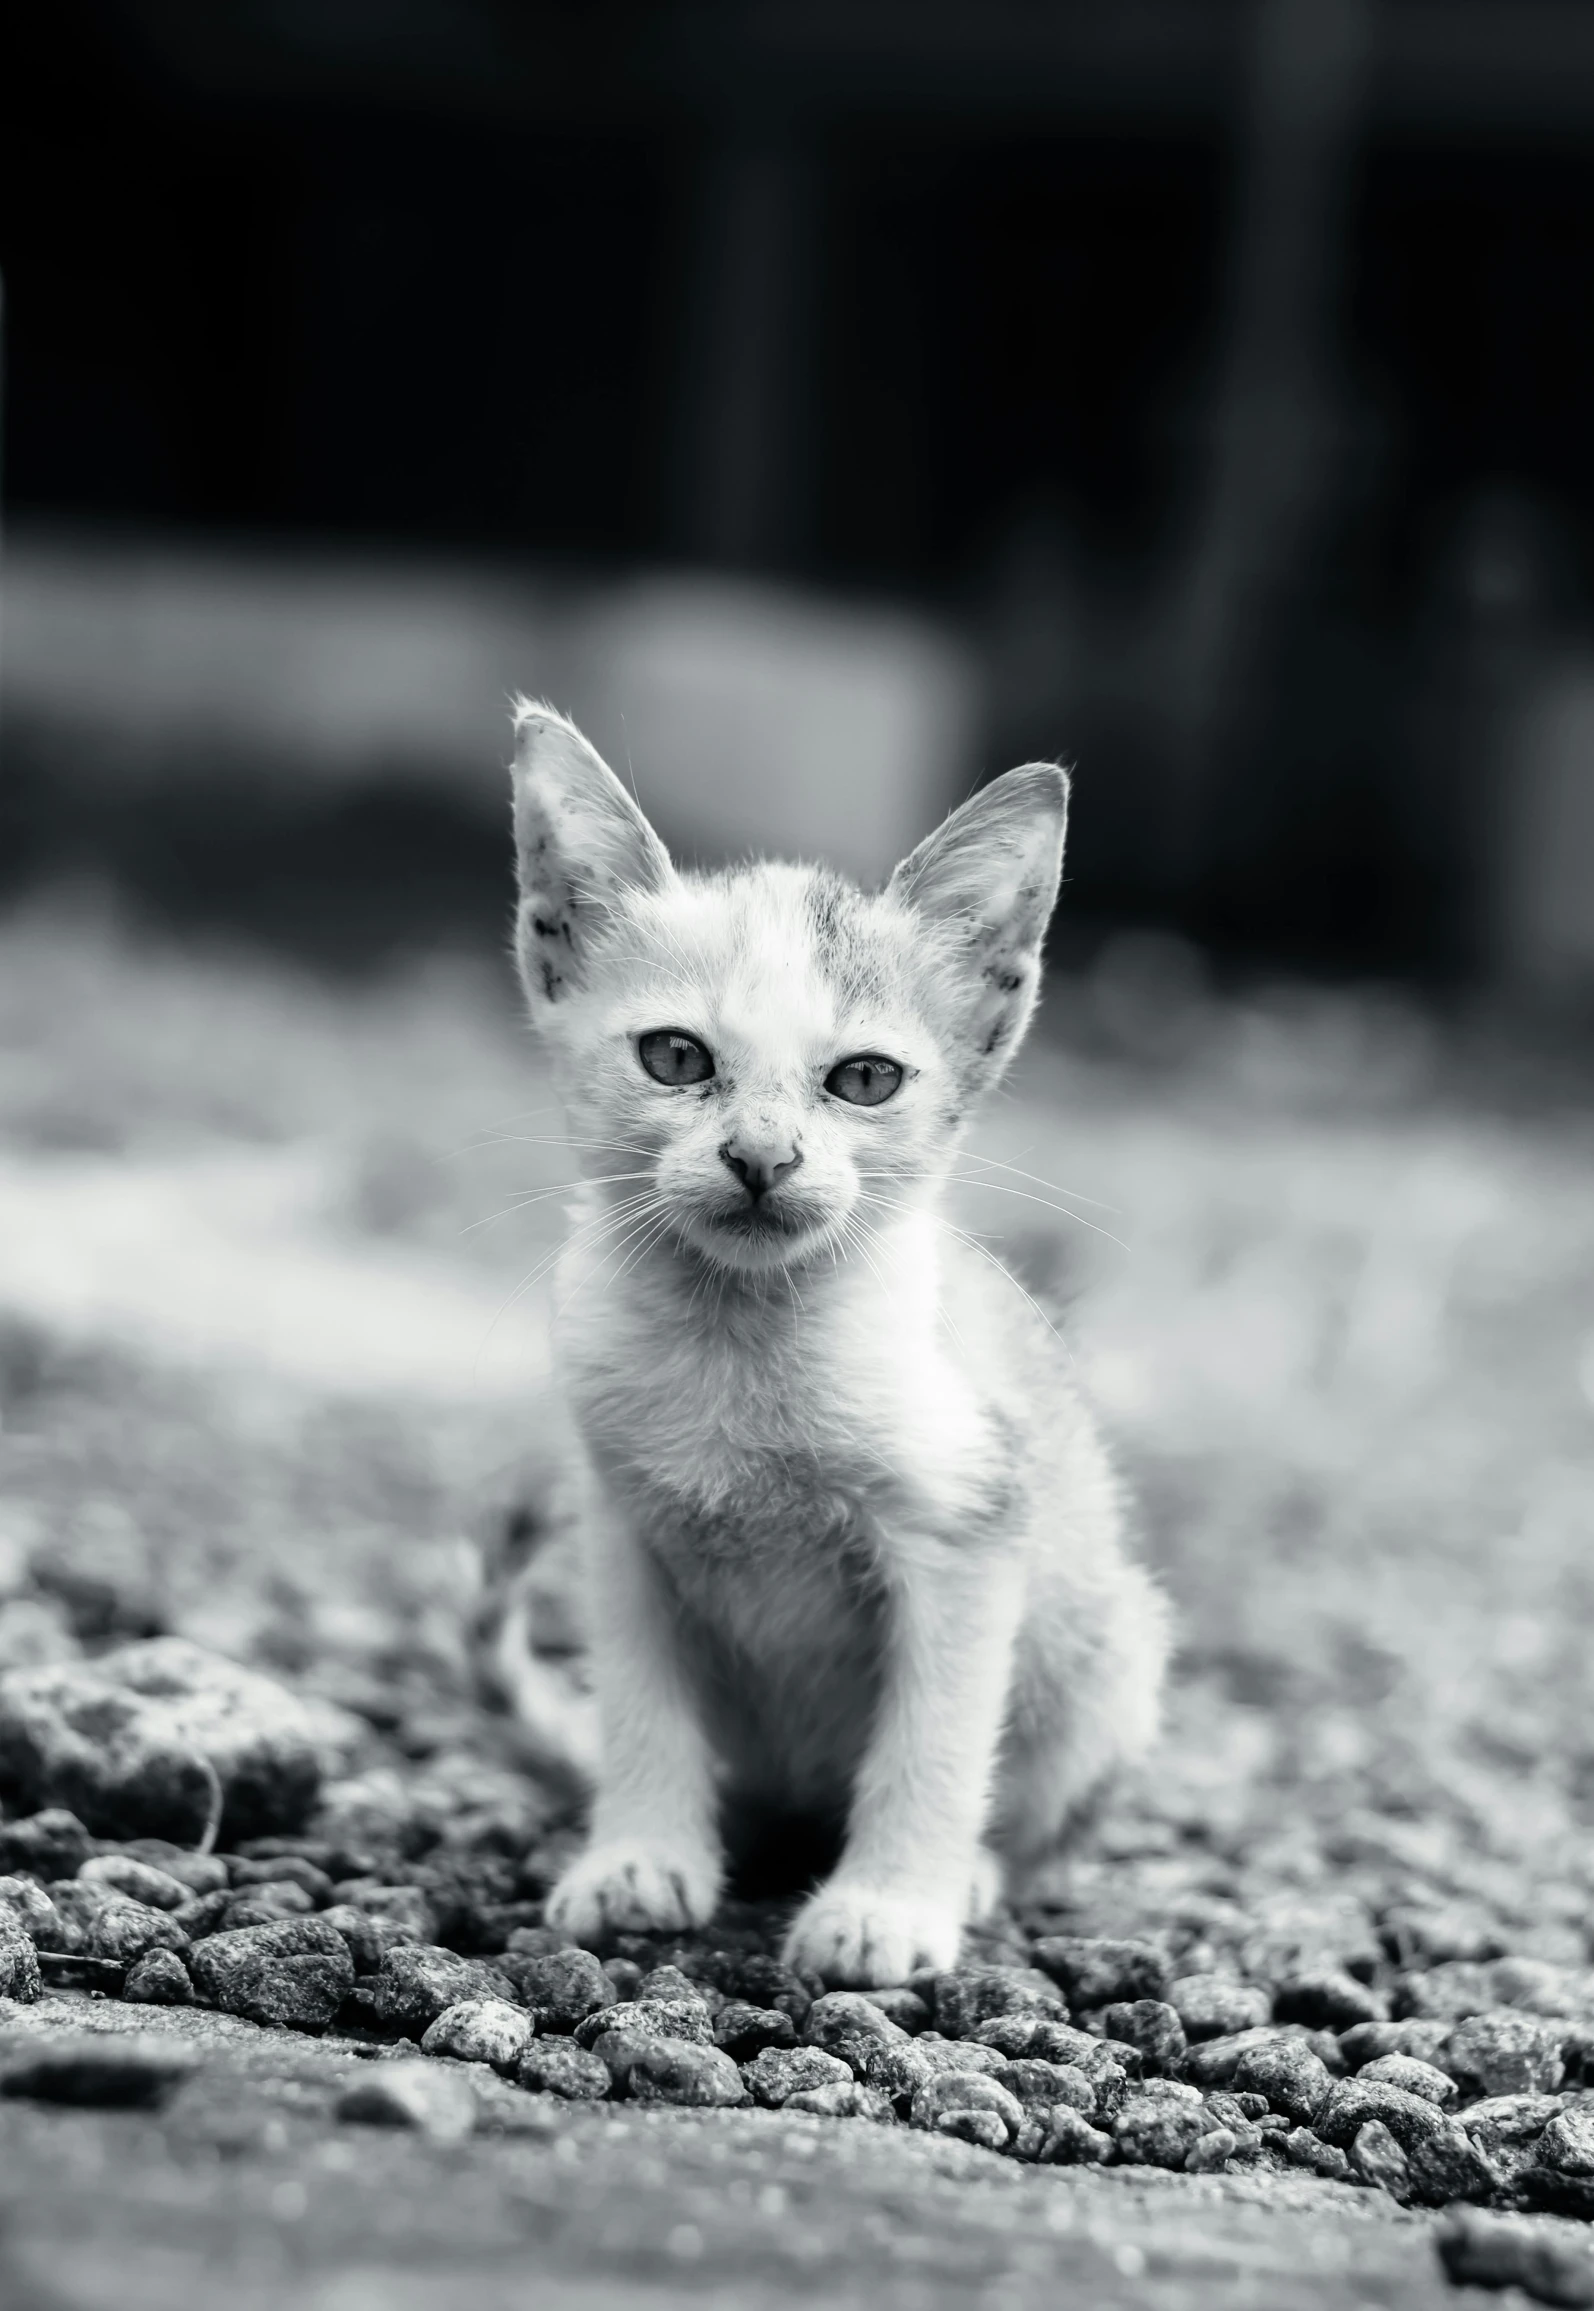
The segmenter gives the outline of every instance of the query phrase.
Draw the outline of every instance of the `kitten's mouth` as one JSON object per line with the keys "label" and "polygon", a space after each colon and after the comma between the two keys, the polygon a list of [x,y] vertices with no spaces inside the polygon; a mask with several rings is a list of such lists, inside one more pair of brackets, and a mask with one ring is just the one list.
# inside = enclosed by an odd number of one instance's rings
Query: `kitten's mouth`
{"label": "kitten's mouth", "polygon": [[701,1247],[713,1257],[739,1259],[757,1266],[778,1265],[821,1229],[822,1221],[813,1212],[767,1200],[699,1214],[694,1230]]}

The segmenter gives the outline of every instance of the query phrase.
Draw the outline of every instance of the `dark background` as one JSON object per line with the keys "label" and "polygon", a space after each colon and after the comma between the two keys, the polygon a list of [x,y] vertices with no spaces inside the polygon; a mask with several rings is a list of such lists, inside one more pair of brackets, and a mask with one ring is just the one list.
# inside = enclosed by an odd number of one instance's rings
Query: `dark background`
{"label": "dark background", "polygon": [[[313,538],[590,573],[641,566],[735,570],[925,608],[969,637],[984,670],[979,757],[971,776],[1033,752],[1080,764],[1070,938],[1126,923],[1173,925],[1219,953],[1336,972],[1408,972],[1434,979],[1510,974],[1490,895],[1493,840],[1510,815],[1514,735],[1546,669],[1581,662],[1585,537],[1594,515],[1594,15],[1579,0],[1151,0],[1107,8],[1055,4],[510,5],[510,0],[66,0],[15,15],[0,84],[0,229],[8,321],[4,488],[14,531],[112,528],[240,545]],[[48,872],[61,847],[31,736],[10,750],[12,878]],[[483,839],[423,810],[368,873],[456,844],[463,884],[498,870]],[[221,832],[157,880],[163,905],[231,868]]]}

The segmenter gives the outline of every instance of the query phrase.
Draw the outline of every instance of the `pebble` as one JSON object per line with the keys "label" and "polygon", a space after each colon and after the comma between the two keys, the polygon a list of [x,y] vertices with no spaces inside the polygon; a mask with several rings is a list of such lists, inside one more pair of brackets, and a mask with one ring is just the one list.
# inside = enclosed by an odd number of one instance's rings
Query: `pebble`
{"label": "pebble", "polygon": [[1256,2026],[1239,2032],[1204,2041],[1189,2048],[1181,2067],[1181,2076],[1188,2082],[1204,2090],[1229,2085],[1233,2080],[1240,2062],[1256,2049],[1278,2044],[1284,2034],[1272,2026]]}
{"label": "pebble", "polygon": [[1271,1998],[1265,1989],[1237,1980],[1215,1975],[1192,1975],[1179,1978],[1168,1987],[1167,2002],[1177,2015],[1188,2041],[1195,2041],[1236,2034],[1248,2029],[1265,2026],[1272,2017]]}
{"label": "pebble", "polygon": [[1380,1994],[1342,1968],[1326,1967],[1295,1972],[1274,1985],[1273,2015],[1278,2022],[1299,2022],[1310,2028],[1335,2031],[1387,2019],[1387,2004]]}
{"label": "pebble", "polygon": [[149,2108],[157,2106],[199,2066],[197,2050],[180,2040],[157,2036],[84,2034],[57,2037],[8,2057],[0,2068],[0,2094],[84,2107]]}
{"label": "pebble", "polygon": [[1363,2066],[1358,2075],[1363,2082],[1390,2084],[1420,2096],[1441,2107],[1455,2099],[1457,2083],[1443,2071],[1425,2061],[1399,2054],[1389,2054]]}
{"label": "pebble", "polygon": [[619,2001],[615,1985],[593,1953],[571,1946],[552,1953],[530,1954],[515,1951],[514,1937],[502,1963],[528,2009],[534,2012],[539,2032],[569,2033],[595,2011],[614,2007]]}
{"label": "pebble", "polygon": [[[515,2004],[514,1988],[495,1967],[434,1945],[402,1945],[389,1950],[370,1985],[371,2009],[381,2027],[418,2040],[442,2012],[465,1999],[495,1999]],[[352,1983],[353,1963],[340,1936],[327,1928],[342,1955]],[[323,1924],[321,1919],[304,1919],[302,1928]]]}
{"label": "pebble", "polygon": [[54,1902],[37,1880],[25,1875],[0,1876],[0,1916],[9,1911],[38,1950],[63,1948],[68,1938],[67,1928]]}
{"label": "pebble", "polygon": [[805,2018],[801,2034],[804,2044],[828,2049],[848,2040],[872,2040],[889,2044],[907,2043],[908,2034],[890,2018],[874,2000],[858,1992],[841,1991],[827,1993],[814,2000]]}
{"label": "pebble", "polygon": [[1375,2119],[1385,2125],[1409,2157],[1415,2145],[1441,2129],[1447,2122],[1431,2101],[1393,2085],[1365,2083],[1359,2078],[1334,2083],[1323,2105],[1316,2112],[1312,2123],[1325,2140],[1348,2148],[1364,2125]]}
{"label": "pebble", "polygon": [[335,1928],[347,1947],[357,1975],[377,1974],[388,1952],[397,1947],[416,1946],[417,1938],[411,1928],[400,1921],[371,1916],[347,1905],[336,1904],[317,1914],[323,1922]]}
{"label": "pebble", "polygon": [[1502,2290],[1517,2287],[1535,2300],[1577,2311],[1594,2304],[1594,2242],[1583,2227],[1545,2217],[1487,2213],[1471,2208],[1453,2208],[1435,2239],[1441,2265],[1452,2285]]}
{"label": "pebble", "polygon": [[330,1884],[331,1905],[349,1908],[407,1930],[408,1941],[413,1945],[436,1946],[438,1922],[433,1904],[422,1889],[413,1885],[395,1885],[378,1880],[357,1878]]}
{"label": "pebble", "polygon": [[662,1964],[652,1969],[639,1979],[631,2002],[650,2003],[660,2002],[677,2003],[683,2000],[705,2005],[713,2013],[723,2001],[722,1994],[715,1990],[708,1990],[687,1976],[679,1967],[672,1964]]}
{"label": "pebble", "polygon": [[80,1883],[98,1885],[156,1910],[176,1911],[193,1899],[193,1889],[166,1871],[120,1852],[93,1856],[82,1865],[77,1875]]}
{"label": "pebble", "polygon": [[331,2023],[354,1981],[354,1966],[341,1936],[317,1916],[222,1932],[194,1943],[186,1961],[196,1990],[205,2003],[258,2022],[276,2022],[315,2033]]}
{"label": "pebble", "polygon": [[0,1872],[23,1872],[45,1882],[55,1879],[73,1879],[94,1850],[89,1831],[76,1815],[63,1807],[52,1807],[0,1826]]}
{"label": "pebble", "polygon": [[336,2107],[338,2117],[344,2121],[415,2129],[434,2141],[448,2143],[462,2141],[474,2131],[478,2115],[477,2099],[469,2081],[460,2075],[413,2059],[373,2064],[340,2095]]}
{"label": "pebble", "polygon": [[1461,2124],[1490,2151],[1536,2142],[1552,2119],[1558,2115],[1563,2106],[1560,2097],[1543,2094],[1520,2094],[1485,2098],[1460,2113]]}
{"label": "pebble", "polygon": [[1335,2083],[1319,2056],[1302,2040],[1274,2036],[1247,2049],[1238,2060],[1231,2077],[1237,2091],[1264,2095],[1270,2108],[1301,2124],[1311,2124],[1329,2099]]}
{"label": "pebble", "polygon": [[1349,2161],[1344,2149],[1325,2143],[1310,2127],[1297,2127],[1284,2136],[1282,2145],[1285,2158],[1290,2163],[1328,2180],[1344,2180],[1349,2171]]}
{"label": "pebble", "polygon": [[518,2084],[531,2091],[547,2093],[572,2101],[602,2100],[609,2095],[612,2082],[608,2067],[597,2055],[579,2046],[567,2036],[532,2040],[523,2051],[517,2070]]}
{"label": "pebble", "polygon": [[309,1896],[313,1907],[326,1908],[334,1901],[334,1883],[330,1875],[301,1854],[288,1853],[261,1857],[232,1856],[226,1863],[228,1880],[233,1888],[270,1887],[291,1883]]}
{"label": "pebble", "polygon": [[1451,2025],[1446,2021],[1409,2019],[1356,2025],[1340,2034],[1338,2042],[1345,2067],[1354,2074],[1370,2062],[1394,2053],[1429,2063],[1435,2063],[1438,2052],[1450,2035]]}
{"label": "pebble", "polygon": [[1038,2154],[1043,2163],[1061,2165],[1102,2164],[1113,2158],[1115,2146],[1110,2136],[1089,2124],[1085,2118],[1070,2107],[1060,2106],[1051,2111],[1047,2133]]}
{"label": "pebble", "polygon": [[1110,2004],[1100,2011],[1102,2026],[1108,2039],[1131,2047],[1139,2054],[1146,2072],[1170,2073],[1181,2061],[1187,2049],[1186,2033],[1172,2004],[1148,1998]]}
{"label": "pebble", "polygon": [[486,2064],[506,2074],[514,2072],[532,2035],[532,2019],[524,2010],[499,1998],[463,2000],[445,2009],[428,2027],[421,2040],[422,2053]]}
{"label": "pebble", "polygon": [[850,2067],[837,2056],[815,2047],[782,2048],[770,2046],[742,2066],[740,2075],[746,2087],[760,2107],[783,2108],[795,2093],[811,2091],[823,2086],[855,2083]]}
{"label": "pebble", "polygon": [[[737,2065],[715,2045],[670,2037],[638,2038],[627,2032],[614,2032],[600,2040],[595,2050],[606,2064],[615,2083],[638,2101],[711,2108],[736,2107],[748,2097]],[[623,2056],[606,2052],[618,2042],[624,2042]]]}
{"label": "pebble", "polygon": [[1565,2174],[1581,2177],[1594,2176],[1594,2109],[1575,2105],[1561,2110],[1545,2125],[1538,2139],[1537,2159],[1539,2164]]}
{"label": "pebble", "polygon": [[915,2035],[930,2027],[934,2018],[930,2006],[916,1992],[905,1985],[870,1989],[862,1994],[893,2022],[910,2035]]}
{"label": "pebble", "polygon": [[1002,2064],[1001,2068],[990,2074],[1024,2106],[1047,2108],[1066,2104],[1088,2115],[1097,2109],[1096,2087],[1086,2073],[1074,2065],[1055,2063],[1030,2056]]}
{"label": "pebble", "polygon": [[1155,2080],[1129,2086],[1111,2122],[1112,2135],[1123,2163],[1181,2169],[1194,2143],[1216,2126],[1197,2091],[1168,2080]]}
{"label": "pebble", "polygon": [[1035,1943],[1035,1963],[1058,1985],[1075,2011],[1146,1998],[1163,1998],[1168,1987],[1169,1969],[1165,1956],[1155,1945],[1144,1941],[1072,1936],[1044,1936]]}
{"label": "pebble", "polygon": [[789,2098],[783,2107],[788,2112],[806,2112],[813,2115],[838,2118],[855,2117],[878,2123],[890,2122],[895,2117],[894,2106],[886,2095],[854,2079],[836,2081],[800,2091]]}
{"label": "pebble", "polygon": [[[909,2113],[909,2124],[919,2130],[963,2133],[965,2138],[986,2141],[986,2147],[1003,2148],[1018,2135],[1024,2123],[1025,2112],[1019,2100],[993,2078],[977,2071],[946,2071],[931,2079],[914,2095]],[[977,2112],[1000,2123],[1000,2140],[989,2141],[990,2128],[980,2130],[974,2135],[943,2123],[949,2115]]]}
{"label": "pebble", "polygon": [[155,1946],[141,1955],[127,1972],[122,1994],[129,2002],[161,2006],[191,2005],[194,1996],[193,1985],[186,1966],[174,1950]]}
{"label": "pebble", "polygon": [[128,1858],[147,1864],[180,1882],[191,1897],[226,1889],[229,1883],[228,1861],[222,1856],[183,1848],[165,1839],[145,1838],[126,1841],[119,1850]]}
{"label": "pebble", "polygon": [[111,1960],[126,1969],[148,1949],[184,1950],[191,1939],[170,1912],[150,1908],[131,1898],[112,1898],[100,1908],[88,1930],[85,1946],[86,1954]]}
{"label": "pebble", "polygon": [[1240,2147],[1240,2138],[1228,2127],[1218,2126],[1191,2144],[1185,2156],[1184,2170],[1191,2173],[1215,2172],[1222,2168]]}
{"label": "pebble", "polygon": [[1462,2199],[1485,2204],[1496,2195],[1502,2180],[1490,2161],[1456,2121],[1442,2115],[1434,2131],[1405,2145],[1409,2171],[1411,2197],[1419,2203],[1438,2208]]}
{"label": "pebble", "polygon": [[981,2024],[996,2018],[1023,2013],[1036,2013],[1066,2021],[1069,2010],[1049,1975],[1036,1968],[975,1964],[938,1972],[925,1983],[936,2029],[950,2038],[970,2037]]}
{"label": "pebble", "polygon": [[705,2044],[714,2043],[713,2019],[701,2000],[656,1999],[611,2005],[591,2012],[577,2026],[574,2034],[580,2043],[591,2048],[599,2037],[614,2031],[641,2037],[678,2039]]}
{"label": "pebble", "polygon": [[993,2152],[1005,2150],[1011,2138],[1001,2114],[982,2109],[960,2107],[941,2112],[933,2123],[933,2131]]}
{"label": "pebble", "polygon": [[1380,2120],[1369,2120],[1358,2129],[1350,2143],[1349,2156],[1353,2171],[1367,2184],[1381,2189],[1402,2199],[1409,2189],[1409,2168],[1405,2153],[1387,2126]]}
{"label": "pebble", "polygon": [[1127,2067],[1136,2067],[1139,2056],[1123,2042],[1110,2043],[1067,2024],[1032,2015],[1022,2014],[999,2018],[978,2027],[973,2043],[993,2049],[1008,2059],[1033,2058],[1075,2065],[1095,2080],[1113,2070],[1122,2078]]}
{"label": "pebble", "polygon": [[792,2047],[795,2043],[795,2027],[789,2015],[777,2009],[754,2006],[742,2000],[727,2000],[714,2019],[715,2042],[739,2064],[751,2060],[766,2047]]}
{"label": "pebble", "polygon": [[23,2002],[34,2002],[40,1994],[41,1978],[38,1955],[33,1942],[12,1912],[0,1917],[0,1996]]}
{"label": "pebble", "polygon": [[1555,2024],[1511,2009],[1495,2009],[1466,2018],[1449,2034],[1436,2056],[1437,2063],[1467,2091],[1487,2095],[1552,2092],[1560,2085],[1564,2074],[1563,2049],[1565,2030]]}
{"label": "pebble", "polygon": [[728,1997],[786,2012],[800,2029],[814,1994],[796,1973],[777,1959],[758,1952],[729,1954],[716,1964],[714,1977],[718,1988]]}

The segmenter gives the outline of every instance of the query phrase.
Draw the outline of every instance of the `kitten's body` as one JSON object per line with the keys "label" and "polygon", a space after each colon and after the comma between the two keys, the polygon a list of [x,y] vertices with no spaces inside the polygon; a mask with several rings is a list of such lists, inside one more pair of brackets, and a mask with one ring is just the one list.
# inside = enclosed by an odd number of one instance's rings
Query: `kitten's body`
{"label": "kitten's body", "polygon": [[[725,880],[677,877],[634,809],[566,724],[527,709],[519,770],[523,973],[585,1140],[598,1150],[560,1273],[559,1365],[578,1433],[602,1753],[591,1845],[552,1897],[550,1919],[578,1937],[701,1921],[718,1896],[722,1803],[832,1813],[848,1823],[842,1863],[794,1924],[791,1957],[835,1980],[886,1980],[954,1958],[961,1927],[996,1891],[1001,1865],[1042,1854],[1106,1770],[1151,1740],[1165,1647],[1160,1601],[1122,1551],[1117,1487],[1047,1324],[995,1265],[940,1222],[936,1209],[964,1115],[1015,1045],[1030,1008],[1061,845],[1060,779],[971,807],[973,836],[933,837],[879,900],[804,869],[752,868]],[[711,1080],[663,1090],[635,1064],[637,1035],[674,1024],[718,1054]],[[847,1112],[820,1079],[849,1050],[900,1054],[898,1105]],[[771,1150],[792,1152],[749,1205],[724,1177]],[[616,1205],[611,1168],[642,1156],[640,1211]]]}

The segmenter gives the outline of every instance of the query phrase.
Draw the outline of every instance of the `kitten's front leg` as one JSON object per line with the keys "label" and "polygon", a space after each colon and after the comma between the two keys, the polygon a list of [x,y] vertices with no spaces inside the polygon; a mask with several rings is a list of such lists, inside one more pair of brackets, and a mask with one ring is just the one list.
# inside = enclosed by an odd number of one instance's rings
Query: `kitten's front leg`
{"label": "kitten's front leg", "polygon": [[899,1981],[920,1966],[953,1966],[975,1891],[988,1878],[989,1858],[979,1846],[1010,1683],[1014,1640],[1022,1608],[1023,1574],[1019,1560],[929,1536],[915,1536],[896,1549],[889,1650],[878,1718],[856,1785],[846,1845],[835,1875],[803,1906],[787,1939],[787,1963],[839,1983],[877,1984]]}
{"label": "kitten's front leg", "polygon": [[548,1923],[580,1944],[600,1944],[617,1932],[679,1931],[706,1923],[717,1905],[722,1875],[712,1757],[690,1695],[656,1568],[622,1512],[603,1500],[593,1504],[588,1536],[594,1591],[592,1659],[601,1730],[601,1760],[588,1845],[555,1888],[547,1906]]}

